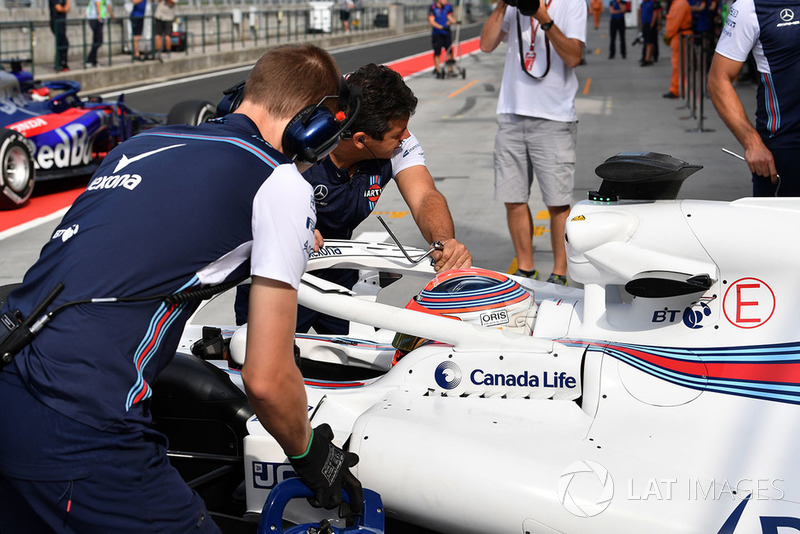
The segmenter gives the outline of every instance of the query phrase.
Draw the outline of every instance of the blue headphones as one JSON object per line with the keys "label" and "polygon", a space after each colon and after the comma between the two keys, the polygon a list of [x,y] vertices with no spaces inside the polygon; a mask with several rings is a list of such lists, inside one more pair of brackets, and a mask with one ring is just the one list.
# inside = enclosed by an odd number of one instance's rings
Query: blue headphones
{"label": "blue headphones", "polygon": [[[357,116],[361,106],[362,94],[360,87],[349,87],[343,78],[339,95],[324,97],[318,104],[304,108],[289,121],[284,131],[282,139],[283,150],[294,162],[312,164],[325,158],[338,144],[341,139],[350,136],[349,128]],[[221,117],[236,110],[242,102],[245,82],[243,81],[223,92],[223,97],[217,107],[216,117]],[[334,115],[324,104],[325,100],[334,97],[339,97],[340,109],[347,109]]]}

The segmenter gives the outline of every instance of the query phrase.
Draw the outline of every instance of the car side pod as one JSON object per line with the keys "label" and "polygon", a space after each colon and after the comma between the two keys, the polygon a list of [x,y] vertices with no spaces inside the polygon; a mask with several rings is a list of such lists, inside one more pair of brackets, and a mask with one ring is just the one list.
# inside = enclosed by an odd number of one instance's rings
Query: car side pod
{"label": "car side pod", "polygon": [[[313,496],[312,491],[298,478],[289,478],[276,485],[271,491],[264,505],[258,525],[257,534],[305,534],[311,532],[318,532],[322,534],[384,534],[384,528],[385,516],[380,495],[374,491],[364,488],[363,493],[364,499],[362,512],[354,526],[340,528],[330,525],[324,520],[318,524],[304,524],[282,529],[283,522],[282,518],[284,510],[289,501],[296,498],[309,498]],[[343,489],[342,494],[344,501],[349,503],[349,495]]]}

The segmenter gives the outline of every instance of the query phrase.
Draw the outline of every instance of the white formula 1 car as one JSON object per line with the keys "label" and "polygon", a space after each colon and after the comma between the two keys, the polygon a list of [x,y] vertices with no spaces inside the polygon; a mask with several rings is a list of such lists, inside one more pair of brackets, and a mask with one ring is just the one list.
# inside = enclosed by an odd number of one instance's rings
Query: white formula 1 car
{"label": "white formula 1 car", "polygon": [[[550,534],[561,533],[666,533],[785,534],[800,531],[800,463],[793,450],[800,438],[800,336],[792,306],[800,297],[800,252],[785,236],[800,225],[800,199],[743,199],[732,202],[674,200],[682,180],[700,168],[659,154],[619,154],[597,168],[604,185],[572,209],[566,229],[570,279],[583,285],[581,290],[507,276],[535,296],[535,303],[516,326],[502,322],[503,308],[466,320],[404,307],[435,276],[427,262],[410,263],[396,246],[332,241],[310,261],[299,295],[302,304],[355,322],[350,336],[297,336],[303,370],[308,364],[307,389],[312,426],[329,423],[338,439],[361,457],[353,471],[365,486],[379,493],[389,516],[444,533]],[[281,449],[239,400],[219,417],[229,435],[206,457],[225,463],[225,454],[244,463],[247,512],[258,515],[271,487],[293,473]],[[172,382],[188,381],[188,369],[201,361],[189,349],[213,345],[214,335],[207,332],[203,342],[203,309],[187,330]],[[351,292],[313,276],[313,270],[335,266],[362,269],[362,282]],[[239,397],[241,377],[225,361],[207,374],[227,382],[223,393],[203,394],[210,403]],[[169,409],[185,414],[184,391],[154,410],[160,425],[170,426]],[[222,327],[222,338],[230,337],[231,358],[241,360],[243,342],[235,327]],[[415,347],[392,366],[398,339],[413,339]],[[388,276],[368,273],[402,274],[402,280],[384,287]],[[307,509],[297,507],[292,520],[305,523]],[[197,419],[210,419],[205,407]]]}

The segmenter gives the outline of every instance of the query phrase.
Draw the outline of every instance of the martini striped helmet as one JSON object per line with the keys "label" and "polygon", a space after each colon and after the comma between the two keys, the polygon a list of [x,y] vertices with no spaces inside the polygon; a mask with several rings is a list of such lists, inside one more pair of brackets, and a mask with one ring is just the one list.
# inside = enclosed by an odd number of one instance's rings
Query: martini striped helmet
{"label": "martini striped helmet", "polygon": [[[450,270],[440,274],[430,281],[421,292],[408,303],[407,309],[438,315],[482,325],[488,327],[502,328],[530,335],[537,308],[532,294],[515,281],[500,273],[483,269],[472,268]],[[424,344],[427,340],[399,333],[395,337],[393,344],[399,351],[406,353]]]}

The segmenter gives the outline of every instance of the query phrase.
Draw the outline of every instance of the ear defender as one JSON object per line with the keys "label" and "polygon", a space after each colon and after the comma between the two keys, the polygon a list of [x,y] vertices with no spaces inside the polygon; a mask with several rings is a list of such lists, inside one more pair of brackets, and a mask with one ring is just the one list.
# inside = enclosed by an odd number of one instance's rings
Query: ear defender
{"label": "ear defender", "polygon": [[[283,151],[296,162],[313,164],[327,156],[337,145],[342,138],[348,138],[352,136],[349,130],[360,109],[362,94],[360,87],[350,87],[342,77],[339,95],[340,108],[347,111],[339,111],[334,115],[323,103],[328,97],[323,98],[317,105],[306,107],[294,116],[287,125],[283,133],[282,142]],[[236,111],[241,103],[243,97],[245,82],[243,81],[223,91],[223,97],[217,106],[215,119]]]}
{"label": "ear defender", "polygon": [[298,163],[312,164],[326,157],[338,144],[341,139],[348,136],[348,130],[355,119],[360,109],[361,99],[361,89],[356,87],[349,87],[343,81],[338,100],[344,105],[346,102],[347,113],[340,111],[334,115],[323,103],[327,97],[323,98],[317,105],[308,107],[302,110],[290,120],[283,134],[282,145],[283,151]]}
{"label": "ear defender", "polygon": [[237,84],[223,91],[223,97],[218,104],[216,108],[215,118],[219,118],[235,111],[241,103],[244,91],[245,81],[242,81]]}

